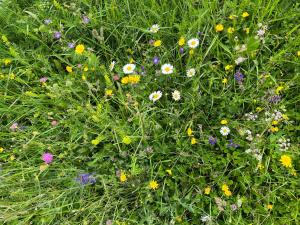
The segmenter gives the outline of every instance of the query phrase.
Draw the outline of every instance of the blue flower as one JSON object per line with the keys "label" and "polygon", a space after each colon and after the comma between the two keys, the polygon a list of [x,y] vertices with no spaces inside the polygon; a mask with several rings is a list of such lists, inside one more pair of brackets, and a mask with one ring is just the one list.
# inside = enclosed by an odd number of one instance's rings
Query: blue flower
{"label": "blue flower", "polygon": [[96,183],[96,181],[95,176],[94,178],[92,174],[85,173],[87,174],[79,174],[78,178],[75,178],[77,179],[75,180],[83,185],[92,184]]}
{"label": "blue flower", "polygon": [[211,136],[210,138],[209,136],[209,144],[214,145],[217,143],[217,138],[215,138]]}

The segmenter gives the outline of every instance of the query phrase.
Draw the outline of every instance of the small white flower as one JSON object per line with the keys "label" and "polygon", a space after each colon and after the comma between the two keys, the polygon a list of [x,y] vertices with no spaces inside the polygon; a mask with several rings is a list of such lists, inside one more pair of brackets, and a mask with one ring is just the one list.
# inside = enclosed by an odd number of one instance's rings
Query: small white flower
{"label": "small white flower", "polygon": [[114,68],[116,62],[114,61],[112,61],[109,67],[109,68],[111,72]]}
{"label": "small white flower", "polygon": [[187,70],[187,77],[193,77],[195,75],[196,71],[194,68],[190,68],[192,69]]}
{"label": "small white flower", "polygon": [[221,126],[220,132],[223,136],[227,136],[230,132],[230,130],[227,126],[223,126],[222,128]]}
{"label": "small white flower", "polygon": [[197,47],[198,47],[199,43],[199,39],[195,38],[193,38],[188,41],[188,46],[193,49]]}
{"label": "small white flower", "polygon": [[257,35],[261,37],[264,36],[265,32],[265,30],[263,29],[261,29],[257,31]]}
{"label": "small white flower", "polygon": [[154,92],[149,95],[149,99],[154,102],[158,100],[162,97],[162,92],[160,91],[156,91]]}
{"label": "small white flower", "polygon": [[174,90],[173,94],[172,92],[172,97],[175,101],[179,101],[181,98],[180,92],[178,90]]}
{"label": "small white flower", "polygon": [[136,66],[135,64],[126,64],[123,68],[123,72],[126,74],[130,74],[133,73]]}
{"label": "small white flower", "polygon": [[163,74],[172,74],[173,72],[173,66],[170,64],[164,64],[163,66],[162,64],[161,70]]}
{"label": "small white flower", "polygon": [[158,24],[155,24],[151,26],[150,31],[152,33],[157,33],[158,32],[160,28]]}
{"label": "small white flower", "polygon": [[209,222],[213,219],[208,215],[205,215],[203,216],[199,219],[203,222]]}
{"label": "small white flower", "polygon": [[236,65],[238,65],[246,60],[247,58],[242,57],[238,57],[235,61]]}

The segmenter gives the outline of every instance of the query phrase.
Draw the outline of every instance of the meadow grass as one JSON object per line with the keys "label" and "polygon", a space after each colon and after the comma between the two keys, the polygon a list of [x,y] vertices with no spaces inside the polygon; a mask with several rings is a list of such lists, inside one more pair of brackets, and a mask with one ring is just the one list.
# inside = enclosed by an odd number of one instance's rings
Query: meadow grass
{"label": "meadow grass", "polygon": [[[299,35],[300,5],[297,1],[279,0],[208,1],[202,0],[76,0],[72,1],[4,0],[0,2],[0,62],[2,67],[0,74],[0,220],[2,224],[196,224],[299,224],[299,128],[300,40]],[[123,66],[129,63],[135,64],[137,77],[125,78]],[[173,74],[162,74],[161,66],[168,63],[174,66]],[[193,50],[187,42],[196,37],[200,44]],[[148,97],[156,91],[162,91],[162,96],[155,99]],[[156,34],[148,29],[157,23],[160,28]],[[195,69],[195,76],[187,77],[187,69]],[[180,91],[180,100],[174,97],[174,90]],[[229,128],[231,133],[224,135],[222,127]],[[160,40],[162,45],[155,47],[154,40]],[[81,43],[85,47],[81,54],[79,49]],[[216,24],[224,26],[217,32]],[[158,63],[153,62],[154,57],[160,58]],[[111,69],[113,60],[116,65]]]}

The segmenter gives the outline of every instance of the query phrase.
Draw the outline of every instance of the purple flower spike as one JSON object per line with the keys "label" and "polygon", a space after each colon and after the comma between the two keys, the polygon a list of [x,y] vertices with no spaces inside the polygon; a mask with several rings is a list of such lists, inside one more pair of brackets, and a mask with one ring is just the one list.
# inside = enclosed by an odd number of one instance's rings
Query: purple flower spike
{"label": "purple flower spike", "polygon": [[61,32],[56,31],[54,34],[54,38],[56,39],[60,39],[62,36]]}
{"label": "purple flower spike", "polygon": [[155,56],[153,59],[153,63],[154,65],[158,65],[160,61],[159,57]]}
{"label": "purple flower spike", "polygon": [[53,155],[50,153],[46,153],[48,152],[44,153],[42,156],[42,160],[47,164],[50,164],[53,160]]}
{"label": "purple flower spike", "polygon": [[184,48],[182,46],[179,51],[180,51],[180,54],[183,54],[184,52]]}

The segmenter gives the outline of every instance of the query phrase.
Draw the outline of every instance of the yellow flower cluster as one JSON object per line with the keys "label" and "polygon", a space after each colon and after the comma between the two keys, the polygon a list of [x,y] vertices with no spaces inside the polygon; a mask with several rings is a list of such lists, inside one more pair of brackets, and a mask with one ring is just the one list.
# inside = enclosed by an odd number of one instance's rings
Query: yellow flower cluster
{"label": "yellow flower cluster", "polygon": [[126,76],[121,79],[121,83],[124,84],[136,84],[140,82],[140,75],[130,75]]}
{"label": "yellow flower cluster", "polygon": [[232,193],[229,189],[228,185],[227,184],[223,184],[222,187],[222,189],[225,195],[227,196],[231,196],[232,194]]}

